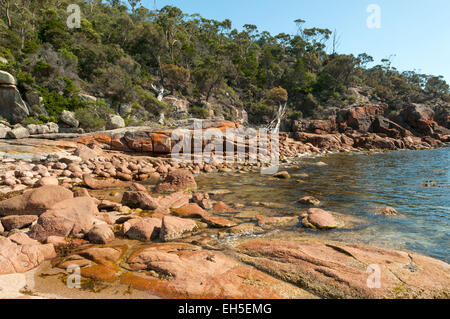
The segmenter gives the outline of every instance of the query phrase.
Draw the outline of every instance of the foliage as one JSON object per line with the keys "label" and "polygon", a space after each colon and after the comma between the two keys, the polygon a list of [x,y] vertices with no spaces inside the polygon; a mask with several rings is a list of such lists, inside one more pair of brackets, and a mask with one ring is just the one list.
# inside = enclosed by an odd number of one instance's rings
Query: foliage
{"label": "foliage", "polygon": [[[250,121],[258,124],[269,122],[274,115],[274,106],[288,101],[288,118],[316,116],[325,108],[346,106],[355,103],[355,99],[345,93],[349,87],[371,88],[380,99],[393,105],[402,105],[403,100],[421,103],[438,98],[449,99],[449,86],[442,77],[423,74],[412,71],[400,72],[392,67],[390,59],[383,59],[378,65],[370,55],[363,53],[356,56],[337,53],[334,46],[330,51],[332,31],[318,27],[307,28],[303,19],[294,20],[298,28],[297,34],[291,35],[283,33],[275,35],[260,30],[254,25],[246,24],[242,30],[234,29],[230,20],[219,21],[204,18],[197,14],[189,15],[175,7],[167,6],[157,11],[150,11],[138,0],[129,0],[127,8],[124,1],[46,0],[2,0],[0,4],[0,55],[8,60],[8,64],[0,67],[17,76],[20,91],[37,90],[44,99],[44,104],[51,117],[57,118],[64,109],[76,111],[83,125],[90,128],[102,127],[106,111],[99,106],[86,105],[77,98],[75,93],[82,92],[106,99],[107,109],[118,110],[122,102],[140,106],[134,110],[145,110],[155,121],[160,113],[171,114],[168,106],[155,97],[151,86],[164,87],[166,94],[183,95],[194,105],[190,111],[195,116],[208,117],[209,113],[201,105],[210,100],[226,109],[231,104],[246,108]],[[66,25],[68,4],[79,4],[82,14],[81,29],[69,29]],[[147,120],[144,115],[138,120]],[[9,4],[7,16],[5,7]],[[90,118],[90,112],[96,115]]]}

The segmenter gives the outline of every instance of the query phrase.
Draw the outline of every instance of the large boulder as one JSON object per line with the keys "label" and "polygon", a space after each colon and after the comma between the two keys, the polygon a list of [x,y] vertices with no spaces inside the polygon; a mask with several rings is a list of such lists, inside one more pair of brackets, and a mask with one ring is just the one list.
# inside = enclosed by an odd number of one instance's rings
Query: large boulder
{"label": "large boulder", "polygon": [[385,105],[368,105],[368,106],[352,108],[346,109],[338,112],[336,120],[340,128],[350,127],[355,130],[365,132],[371,131],[370,130],[373,122],[376,116],[384,115]]}
{"label": "large boulder", "polygon": [[40,215],[57,203],[69,199],[73,198],[73,193],[69,190],[60,186],[44,186],[39,188],[27,191],[21,195],[0,202],[0,216],[19,215]]}
{"label": "large boulder", "polygon": [[2,237],[0,235],[0,275],[16,273],[24,273],[36,267],[44,261],[56,257],[56,253],[52,244],[41,245],[38,241],[31,240],[27,235],[23,234],[16,234],[8,238]]}
{"label": "large boulder", "polygon": [[108,118],[106,126],[106,129],[111,130],[122,128],[126,127],[124,119],[119,115],[113,115]]}
{"label": "large boulder", "polygon": [[[301,241],[257,240],[251,240],[237,246],[241,260],[280,278],[304,288],[321,297],[328,298],[360,298],[393,299],[404,298],[408,299],[425,298],[447,298],[450,294],[450,265],[442,261],[414,253],[360,245],[319,242],[309,240]],[[379,286],[374,278],[379,274]]]}
{"label": "large boulder", "polygon": [[28,227],[39,218],[35,215],[10,215],[12,216],[7,216],[0,219],[0,222],[3,226],[6,231],[9,231],[15,229],[20,229]]}
{"label": "large boulder", "polygon": [[10,74],[4,71],[0,71],[0,115],[8,121],[13,124],[19,123],[30,115],[29,110],[27,106],[21,97],[20,93],[16,87],[16,81],[14,77]]}
{"label": "large boulder", "polygon": [[5,71],[0,71],[0,84],[3,85],[15,85],[17,84],[15,79],[14,76],[9,73]]}
{"label": "large boulder", "polygon": [[179,191],[195,190],[197,188],[197,184],[193,175],[190,171],[181,169],[180,169],[169,172],[169,173],[163,182],[158,185],[155,190],[158,192]]}
{"label": "large boulder", "polygon": [[92,228],[94,224],[96,214],[99,214],[95,200],[88,197],[78,197],[76,198],[68,199],[60,202],[54,205],[39,217],[36,225],[32,226],[30,233],[30,237],[41,241],[46,239],[50,236],[60,236],[65,237],[70,236],[78,238],[84,237]]}
{"label": "large boulder", "polygon": [[293,132],[300,132],[320,134],[327,134],[335,132],[337,130],[336,121],[335,117],[327,120],[298,120],[293,122],[292,128]]}
{"label": "large boulder", "polygon": [[141,218],[137,219],[131,220],[124,224],[124,232],[126,236],[130,239],[144,241],[149,241],[158,238],[160,232],[162,220],[161,219],[153,218],[146,218],[140,219]]}
{"label": "large boulder", "polygon": [[426,106],[419,104],[414,104],[414,103],[402,111],[400,115],[404,121],[418,132],[425,135],[430,135],[434,133],[434,129],[438,126],[434,119],[435,114],[433,110]]}
{"label": "large boulder", "polygon": [[30,134],[27,128],[23,127],[17,127],[8,132],[8,137],[14,139],[20,139],[27,138],[31,135]]}
{"label": "large boulder", "polygon": [[392,138],[398,138],[403,137],[410,136],[413,134],[412,133],[398,124],[385,118],[381,116],[377,116],[373,121],[371,130],[375,133],[382,133]]}

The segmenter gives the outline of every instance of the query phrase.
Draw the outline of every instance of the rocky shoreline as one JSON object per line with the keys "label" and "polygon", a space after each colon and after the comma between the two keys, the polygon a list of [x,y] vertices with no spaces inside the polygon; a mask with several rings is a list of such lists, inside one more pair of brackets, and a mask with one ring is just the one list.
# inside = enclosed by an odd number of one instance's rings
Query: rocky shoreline
{"label": "rocky shoreline", "polygon": [[[0,274],[20,274],[44,266],[58,274],[62,283],[69,279],[68,266],[80,266],[83,289],[101,294],[102,290],[115,285],[143,291],[160,298],[450,298],[450,264],[417,254],[394,250],[313,240],[302,234],[294,241],[258,239],[252,237],[288,224],[325,231],[343,226],[340,214],[317,208],[317,199],[309,197],[298,199],[306,207],[298,216],[254,217],[243,222],[233,217],[244,208],[240,205],[221,202],[215,199],[215,194],[198,192],[195,175],[215,172],[244,174],[258,171],[265,163],[177,163],[169,157],[173,144],[170,130],[158,131],[141,129],[96,133],[65,140],[23,139],[6,143],[0,170],[2,200],[0,204]],[[419,136],[406,134],[395,138],[380,133],[352,131],[340,132],[312,131],[309,126],[290,135],[280,134],[280,152],[282,163],[289,163],[292,157],[301,155],[374,150],[418,149],[446,146],[449,135]],[[383,288],[374,290],[366,287],[367,267],[372,264],[381,264]],[[240,238],[239,242],[224,250],[219,241],[230,236]],[[222,130],[238,125],[222,121],[209,126]],[[280,172],[272,178],[289,179],[289,174]],[[380,213],[395,214],[395,210],[387,208]]]}

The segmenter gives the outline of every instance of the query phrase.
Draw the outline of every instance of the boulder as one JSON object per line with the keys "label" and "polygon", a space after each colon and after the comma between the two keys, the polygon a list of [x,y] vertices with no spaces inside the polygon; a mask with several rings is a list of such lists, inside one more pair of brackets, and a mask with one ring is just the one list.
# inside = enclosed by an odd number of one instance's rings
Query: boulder
{"label": "boulder", "polygon": [[160,234],[160,239],[163,241],[169,241],[178,239],[182,237],[186,233],[191,232],[197,229],[197,224],[193,220],[180,218],[172,216],[164,216],[162,220],[162,224]]}
{"label": "boulder", "polygon": [[8,132],[8,137],[12,139],[19,139],[28,138],[30,135],[28,129],[24,127],[17,127]]}
{"label": "boulder", "polygon": [[74,113],[70,111],[64,110],[61,114],[59,121],[71,128],[78,128],[79,126],[79,121],[75,118],[75,114]]}
{"label": "boulder", "polygon": [[373,122],[376,116],[382,115],[384,114],[385,106],[383,105],[368,105],[366,106],[346,109],[338,112],[336,121],[341,128],[348,126],[357,131],[366,132],[370,131]]}
{"label": "boulder", "polygon": [[[315,298],[311,294],[301,289],[285,283],[249,266],[243,265],[220,252],[203,250],[196,246],[187,244],[167,243],[139,249],[129,257],[128,263],[131,268],[137,270],[155,270],[164,275],[161,279],[147,276],[143,277],[133,273],[127,273],[121,276],[121,283],[125,285],[159,295],[164,298],[211,299],[276,299],[299,298]],[[168,274],[172,280],[163,280]]]}
{"label": "boulder", "polygon": [[11,130],[11,128],[7,127],[1,127],[0,125],[0,139],[2,139],[7,138],[8,134]]}
{"label": "boulder", "polygon": [[398,213],[395,208],[389,207],[384,207],[379,209],[376,211],[376,215],[377,214],[388,216],[391,216],[398,215]]}
{"label": "boulder", "polygon": [[95,226],[88,232],[87,237],[90,243],[98,244],[103,245],[107,244],[113,241],[115,237],[113,232],[109,226],[105,224],[101,224],[103,225],[97,225]]}
{"label": "boulder", "polygon": [[113,247],[91,247],[93,248],[88,248],[83,250],[79,252],[77,252],[78,255],[95,262],[100,262],[106,260],[113,261],[113,262],[118,260],[122,254],[122,252],[120,249]]}
{"label": "boulder", "polygon": [[98,151],[90,148],[86,146],[82,145],[82,146],[77,147],[75,151],[74,150],[74,155],[80,157],[83,161],[87,161],[94,160],[98,158],[100,154],[99,154],[101,150],[99,148]]}
{"label": "boulder", "polygon": [[409,125],[415,130],[421,134],[430,135],[434,133],[434,127],[438,126],[434,119],[435,114],[432,109],[424,105],[418,104],[413,103],[408,107],[402,110],[400,114],[401,118]]}
{"label": "boulder", "polygon": [[39,218],[35,215],[10,215],[12,216],[7,216],[0,219],[0,222],[3,226],[6,231],[9,231],[15,229],[20,229],[29,227],[34,222]]}
{"label": "boulder", "polygon": [[59,132],[59,128],[58,124],[51,122],[50,122],[46,124],[49,130],[49,133],[57,133]]}
{"label": "boulder", "polygon": [[231,208],[226,204],[223,202],[218,202],[214,204],[212,208],[213,212],[218,213],[234,213],[238,212],[236,210]]}
{"label": "boulder", "polygon": [[197,184],[193,175],[190,171],[182,169],[178,169],[168,173],[168,174],[164,181],[156,186],[156,192],[179,191],[195,190],[197,188]]}
{"label": "boulder", "polygon": [[27,126],[27,131],[28,129],[30,135],[36,135],[47,134],[51,133],[50,130],[49,126],[45,124],[30,124],[28,125]]}
{"label": "boulder", "polygon": [[122,204],[131,208],[139,208],[145,210],[154,210],[158,208],[159,206],[156,199],[152,197],[146,192],[139,191],[139,192],[130,191],[124,193],[123,196],[122,200]]}
{"label": "boulder", "polygon": [[92,198],[86,197],[79,197],[75,198],[69,199],[57,203],[39,217],[37,224],[33,226],[30,231],[30,237],[42,241],[51,236],[60,236],[65,237],[70,236],[78,238],[82,238],[91,230],[94,225],[95,215],[99,214],[96,203]]}
{"label": "boulder", "polygon": [[110,116],[107,121],[106,128],[108,130],[112,130],[126,127],[124,119],[119,115],[112,115],[114,116]]}
{"label": "boulder", "polygon": [[282,171],[280,172],[279,172],[273,175],[273,177],[280,179],[289,179],[291,178],[290,174],[286,171]]}
{"label": "boulder", "polygon": [[0,216],[17,215],[40,215],[57,203],[69,199],[73,198],[73,193],[69,190],[60,186],[44,186],[39,188],[27,191],[23,194],[4,201],[0,202]]}
{"label": "boulder", "polygon": [[337,222],[332,213],[321,209],[315,208],[311,208],[305,213],[301,215],[303,219],[302,218],[302,223],[306,228],[320,229],[324,230],[338,228],[339,226],[338,222]]}
{"label": "boulder", "polygon": [[[448,298],[450,291],[450,265],[442,261],[414,253],[368,246],[325,242],[305,241],[251,240],[237,246],[241,260],[282,279],[305,288],[323,298],[334,299],[414,299],[418,298],[433,299]],[[379,267],[380,287],[376,286],[372,278],[375,273],[375,267]]]}
{"label": "boulder", "polygon": [[12,75],[4,71],[0,71],[0,115],[4,118],[9,122],[13,124],[19,123],[27,117],[29,116],[29,110],[27,106],[23,100],[18,90],[15,85],[16,81]]}
{"label": "boulder", "polygon": [[44,261],[56,257],[56,253],[52,244],[48,244],[42,245],[35,241],[30,240],[26,234],[17,234],[19,238],[15,239],[12,235],[10,238],[0,237],[0,275],[16,273],[24,273],[40,265]]}
{"label": "boulder", "polygon": [[372,132],[377,133],[382,133],[392,138],[398,138],[403,137],[410,136],[413,134],[412,133],[398,124],[385,118],[381,116],[377,116],[374,120],[372,124]]}
{"label": "boulder", "polygon": [[49,177],[44,177],[39,180],[39,181],[34,185],[39,187],[44,186],[55,186],[59,185],[59,182],[57,178],[53,176],[47,176]]}
{"label": "boulder", "polygon": [[144,218],[142,219],[138,219],[127,221],[124,225],[124,230],[126,230],[127,226],[126,224],[130,225],[128,230],[124,234],[130,239],[142,241],[149,241],[158,238],[162,224],[161,219],[153,218]]}
{"label": "boulder", "polygon": [[1,71],[0,69],[0,84],[5,85],[3,84],[10,85],[17,85],[16,80],[13,75],[5,71]]}

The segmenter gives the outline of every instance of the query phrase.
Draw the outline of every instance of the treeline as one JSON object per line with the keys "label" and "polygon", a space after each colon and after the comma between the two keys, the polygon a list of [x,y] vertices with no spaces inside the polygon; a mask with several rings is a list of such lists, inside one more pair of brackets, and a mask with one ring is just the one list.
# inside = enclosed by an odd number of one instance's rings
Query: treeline
{"label": "treeline", "polygon": [[[206,19],[198,15],[188,15],[175,7],[167,6],[157,11],[152,11],[142,6],[138,0],[129,0],[126,4],[118,0],[101,1],[97,0],[0,0],[0,56],[6,58],[7,63],[0,62],[1,69],[11,72],[17,77],[22,95],[33,91],[42,97],[44,107],[33,105],[33,118],[27,121],[54,121],[64,109],[75,111],[86,127],[102,126],[105,114],[127,110],[121,113],[130,124],[140,124],[150,120],[157,120],[162,112],[166,117],[177,116],[177,111],[157,95],[172,95],[190,101],[189,114],[199,117],[208,117],[212,111],[231,120],[233,115],[228,106],[246,110],[252,123],[267,123],[274,117],[278,103],[288,101],[288,118],[320,117],[330,108],[342,108],[355,103],[355,97],[346,93],[349,88],[358,87],[369,91],[370,98],[386,102],[394,112],[410,102],[422,103],[435,99],[449,100],[449,85],[440,77],[411,72],[400,72],[391,66],[389,59],[369,68],[374,59],[365,53],[356,56],[337,53],[330,49],[334,34],[328,29],[306,28],[303,19],[295,20],[299,33],[292,35],[283,33],[276,35],[259,31],[255,25],[245,25],[241,31],[233,28],[231,20],[219,21]],[[67,28],[67,7],[74,3],[81,7],[81,28]],[[79,97],[80,91],[102,98],[94,103]]]}

